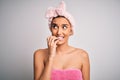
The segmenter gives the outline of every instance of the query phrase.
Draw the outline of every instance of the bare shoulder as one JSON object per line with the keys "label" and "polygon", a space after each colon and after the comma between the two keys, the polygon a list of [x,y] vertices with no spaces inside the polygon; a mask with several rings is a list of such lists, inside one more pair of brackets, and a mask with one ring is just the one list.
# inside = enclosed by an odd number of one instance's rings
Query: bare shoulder
{"label": "bare shoulder", "polygon": [[34,52],[34,58],[43,58],[47,55],[48,49],[47,48],[45,49],[39,49]]}
{"label": "bare shoulder", "polygon": [[76,48],[77,54],[81,56],[79,57],[82,57],[84,59],[88,59],[89,57],[88,53],[86,53],[88,52],[84,50],[79,48]]}
{"label": "bare shoulder", "polygon": [[87,52],[88,51],[86,51],[82,49],[77,48],[76,51],[78,52],[76,52],[79,59],[82,64],[83,67],[84,65],[84,68],[87,67],[91,66],[90,65],[89,56]]}
{"label": "bare shoulder", "polygon": [[34,61],[33,59],[34,63],[33,62],[34,65],[34,80],[38,80],[40,78],[40,74],[41,75],[44,68],[45,57],[47,53],[47,49],[39,49],[35,51],[33,57],[34,55]]}

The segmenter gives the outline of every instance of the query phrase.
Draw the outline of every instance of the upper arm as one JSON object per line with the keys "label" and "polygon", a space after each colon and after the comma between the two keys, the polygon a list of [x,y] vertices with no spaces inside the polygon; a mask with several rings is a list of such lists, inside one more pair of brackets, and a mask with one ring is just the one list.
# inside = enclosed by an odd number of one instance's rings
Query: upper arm
{"label": "upper arm", "polygon": [[88,53],[84,51],[83,58],[83,67],[82,68],[83,80],[90,80],[90,65]]}
{"label": "upper arm", "polygon": [[39,80],[44,68],[44,58],[43,53],[40,49],[40,51],[35,51],[34,56],[34,80]]}

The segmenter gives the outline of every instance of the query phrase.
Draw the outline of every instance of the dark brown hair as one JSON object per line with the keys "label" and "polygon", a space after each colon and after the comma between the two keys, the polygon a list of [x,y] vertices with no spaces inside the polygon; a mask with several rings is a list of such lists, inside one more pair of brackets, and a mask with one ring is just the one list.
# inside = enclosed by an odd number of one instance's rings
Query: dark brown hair
{"label": "dark brown hair", "polygon": [[52,24],[54,19],[61,17],[67,19],[67,20],[70,24],[71,27],[71,24],[69,20],[64,16],[59,15],[55,17],[53,17],[51,24]]}

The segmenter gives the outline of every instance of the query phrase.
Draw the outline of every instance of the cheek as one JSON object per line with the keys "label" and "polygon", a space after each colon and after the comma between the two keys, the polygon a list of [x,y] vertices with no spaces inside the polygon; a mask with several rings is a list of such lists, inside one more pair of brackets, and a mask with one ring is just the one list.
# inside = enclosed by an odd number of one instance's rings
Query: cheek
{"label": "cheek", "polygon": [[65,30],[65,34],[67,35],[71,34],[71,30],[69,28],[66,32]]}
{"label": "cheek", "polygon": [[52,35],[56,35],[57,34],[57,30],[51,30]]}

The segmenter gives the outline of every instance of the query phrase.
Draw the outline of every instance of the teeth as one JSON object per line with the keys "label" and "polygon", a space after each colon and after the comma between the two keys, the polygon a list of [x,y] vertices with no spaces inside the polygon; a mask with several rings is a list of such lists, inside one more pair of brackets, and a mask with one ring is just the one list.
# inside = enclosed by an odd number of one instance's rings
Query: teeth
{"label": "teeth", "polygon": [[61,37],[58,37],[59,40],[63,40],[63,37],[59,36]]}

